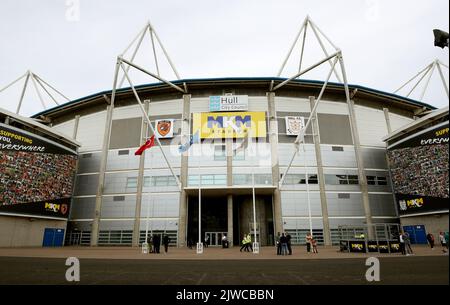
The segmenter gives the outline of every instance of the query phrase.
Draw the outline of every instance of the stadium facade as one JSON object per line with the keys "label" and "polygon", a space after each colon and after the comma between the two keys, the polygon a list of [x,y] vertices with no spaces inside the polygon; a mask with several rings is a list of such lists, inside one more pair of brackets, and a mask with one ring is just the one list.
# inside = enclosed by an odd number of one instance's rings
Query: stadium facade
{"label": "stadium facade", "polygon": [[[324,83],[316,81],[293,80],[275,93],[269,92],[270,84],[285,81],[280,78],[223,78],[174,81],[174,84],[186,84],[190,94],[183,94],[162,83],[137,86],[137,91],[157,129],[164,134],[160,141],[170,164],[181,183],[181,191],[159,149],[153,146],[140,157],[133,154],[148,138],[146,123],[130,88],[119,89],[113,108],[110,104],[111,91],[100,92],[36,114],[33,118],[45,120],[55,132],[74,138],[80,143],[77,173],[66,237],[66,245],[137,245],[144,240],[146,232],[169,234],[174,245],[185,246],[188,240],[198,241],[198,195],[201,187],[201,237],[208,235],[213,245],[225,234],[237,245],[244,234],[253,233],[252,191],[255,190],[257,232],[262,245],[272,245],[277,232],[287,231],[292,235],[294,244],[303,243],[306,233],[312,231],[320,243],[331,245],[339,242],[338,227],[342,225],[354,225],[400,223],[388,165],[383,137],[412,122],[422,113],[435,108],[410,99],[360,86],[350,85],[352,102],[348,107],[343,84],[330,83],[297,155],[281,187],[279,183],[295,149],[292,129],[309,117],[314,100]],[[245,138],[227,130],[227,124],[252,128],[252,136]],[[193,135],[199,136],[201,143],[193,143],[186,156],[179,152],[179,146]],[[217,108],[220,99],[237,101],[239,107]],[[170,135],[165,134],[169,125]]]}
{"label": "stadium facade", "polygon": [[402,226],[404,230],[409,232],[416,243],[427,243],[426,237],[427,233],[433,234],[436,239],[440,232],[449,232],[449,208],[448,204],[449,196],[449,110],[448,106],[432,112],[411,123],[406,125],[390,134],[384,139],[387,143],[389,165],[393,183],[396,202]]}

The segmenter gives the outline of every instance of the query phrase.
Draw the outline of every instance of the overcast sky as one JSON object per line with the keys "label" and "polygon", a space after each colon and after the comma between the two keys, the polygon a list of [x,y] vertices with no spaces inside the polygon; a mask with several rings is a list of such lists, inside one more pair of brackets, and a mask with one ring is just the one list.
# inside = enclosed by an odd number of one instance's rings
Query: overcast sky
{"label": "overcast sky", "polygon": [[[445,0],[418,1],[406,0],[322,0],[318,1],[256,0],[213,0],[167,1],[69,0],[0,0],[0,89],[30,69],[70,98],[75,99],[112,88],[113,73],[116,55],[120,54],[150,19],[182,78],[198,78],[244,76],[275,76],[306,15],[309,14],[318,27],[343,51],[349,82],[385,91],[392,92],[436,58],[448,65],[449,50],[434,47],[432,29],[437,28],[449,31],[449,2]],[[441,108],[449,103],[436,70],[423,101]],[[0,107],[15,111],[20,95],[22,82],[0,93]],[[304,66],[308,66],[323,58],[312,32],[308,30]],[[43,109],[32,86],[28,88],[21,113],[28,116]],[[135,62],[155,72],[150,40],[146,37]],[[300,49],[298,44],[282,76],[291,77],[298,68]],[[157,49],[163,78],[175,79],[163,57],[162,52]],[[325,66],[303,76],[304,78],[324,80],[329,66]],[[139,84],[156,82],[152,78],[133,72],[134,83]],[[52,107],[51,100],[45,96],[47,107]],[[412,98],[418,98],[422,90],[418,90]],[[448,84],[448,69],[443,70]],[[131,57],[131,51],[125,57]],[[326,47],[331,52],[331,45]]]}

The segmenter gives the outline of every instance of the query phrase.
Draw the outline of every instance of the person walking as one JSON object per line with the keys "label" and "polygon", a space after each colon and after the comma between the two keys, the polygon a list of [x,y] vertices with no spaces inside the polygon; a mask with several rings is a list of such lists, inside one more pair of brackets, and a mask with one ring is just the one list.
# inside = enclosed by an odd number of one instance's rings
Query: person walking
{"label": "person walking", "polygon": [[433,235],[434,234],[428,233],[426,237],[428,242],[431,249],[434,250],[435,239]]}
{"label": "person walking", "polygon": [[404,235],[404,239],[406,254],[407,256],[412,255],[414,255],[411,245],[410,237],[408,232],[405,232]]}
{"label": "person walking", "polygon": [[154,249],[153,251],[153,239],[151,235],[150,234],[147,238],[148,249],[148,253],[153,253]]}
{"label": "person walking", "polygon": [[247,246],[250,252],[253,252],[253,249],[251,236],[250,232],[247,236]]}
{"label": "person walking", "polygon": [[223,235],[222,240],[222,248],[224,249],[229,247],[228,242],[227,236],[225,235]]}
{"label": "person walking", "polygon": [[442,251],[445,253],[447,252],[448,248],[448,243],[446,238],[443,232],[440,232],[439,237],[440,242],[442,247]]}
{"label": "person walking", "polygon": [[170,241],[170,238],[166,233],[163,238],[163,241],[165,253],[168,253],[168,249]]}
{"label": "person walking", "polygon": [[402,232],[399,233],[399,238],[400,248],[402,255],[406,255],[405,241],[404,237],[404,233]]}
{"label": "person walking", "polygon": [[311,243],[312,237],[311,233],[307,233],[307,234],[305,238],[307,250],[308,253],[312,252],[311,251]]}
{"label": "person walking", "polygon": [[311,241],[313,253],[318,254],[317,244],[317,240],[314,238],[312,238]]}
{"label": "person walking", "polygon": [[277,255],[281,255],[281,244],[280,240],[281,236],[280,232],[278,232],[276,238],[276,239]]}
{"label": "person walking", "polygon": [[154,252],[153,253],[159,254],[160,252],[160,250],[161,238],[159,234],[157,234],[153,236],[153,237]]}
{"label": "person walking", "polygon": [[209,240],[210,242],[209,237],[209,235],[206,235],[204,245],[205,243],[205,248],[208,248],[209,246]]}
{"label": "person walking", "polygon": [[291,240],[292,238],[290,234],[286,232],[285,234],[287,241],[287,243],[288,255],[292,255],[292,251]]}
{"label": "person walking", "polygon": [[288,254],[287,241],[287,239],[285,233],[283,233],[280,238],[281,248],[281,255],[283,255],[283,256]]}
{"label": "person walking", "polygon": [[243,249],[245,252],[248,251],[247,238],[246,234],[245,236],[244,234],[242,241],[242,245],[240,249],[240,251],[241,253]]}

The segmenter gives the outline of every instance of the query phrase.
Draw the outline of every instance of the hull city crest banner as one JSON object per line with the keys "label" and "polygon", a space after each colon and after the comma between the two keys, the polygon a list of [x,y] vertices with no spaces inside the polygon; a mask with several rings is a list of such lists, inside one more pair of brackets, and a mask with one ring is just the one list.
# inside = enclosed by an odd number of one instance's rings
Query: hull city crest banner
{"label": "hull city crest banner", "polygon": [[163,138],[173,138],[173,133],[174,133],[173,129],[174,123],[174,119],[164,119],[160,120],[156,120],[155,123],[156,129],[155,127],[156,137],[160,139]]}

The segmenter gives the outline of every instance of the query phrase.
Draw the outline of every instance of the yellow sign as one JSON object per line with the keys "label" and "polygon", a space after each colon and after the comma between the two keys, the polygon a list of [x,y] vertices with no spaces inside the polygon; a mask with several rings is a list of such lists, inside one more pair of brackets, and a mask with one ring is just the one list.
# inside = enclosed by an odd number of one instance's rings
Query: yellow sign
{"label": "yellow sign", "polygon": [[210,138],[244,138],[247,134],[251,137],[255,138],[260,137],[266,137],[266,125],[265,112],[222,112],[220,113],[194,113],[193,118],[193,134],[199,131],[201,139]]}

